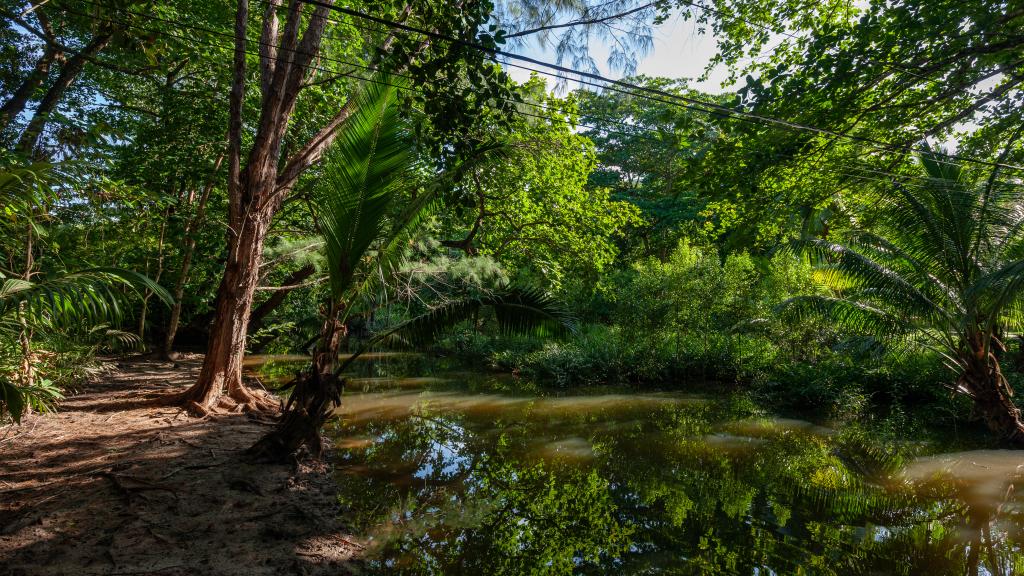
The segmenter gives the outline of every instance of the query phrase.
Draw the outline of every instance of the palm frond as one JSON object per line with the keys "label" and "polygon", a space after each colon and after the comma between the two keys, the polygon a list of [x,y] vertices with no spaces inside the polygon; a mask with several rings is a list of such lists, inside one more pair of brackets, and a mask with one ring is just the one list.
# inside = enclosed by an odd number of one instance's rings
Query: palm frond
{"label": "palm frond", "polygon": [[950,229],[950,223],[942,218],[929,198],[922,198],[918,190],[897,184],[894,189],[896,193],[894,200],[884,212],[885,233],[890,240],[920,260],[932,263],[932,267],[948,273],[950,282],[964,282],[962,270],[963,260],[952,238],[957,233]]}
{"label": "palm frond", "polygon": [[115,268],[93,268],[48,278],[39,282],[33,282],[17,279],[8,279],[0,283],[0,319],[21,310],[33,321],[57,325],[85,321],[92,324],[122,317],[124,313],[122,306],[129,297],[137,295],[142,291],[148,290],[169,306],[173,304],[173,298],[167,290],[146,276],[132,271]]}
{"label": "palm frond", "polygon": [[95,339],[97,348],[111,351],[144,350],[144,341],[138,334],[110,327],[109,325],[101,324],[88,329],[88,334],[91,338]]}
{"label": "palm frond", "polygon": [[1024,288],[1024,259],[1009,262],[978,279],[969,289],[969,297],[981,300],[987,300],[995,310],[1001,309],[1009,305],[1020,297]]}
{"label": "palm frond", "polygon": [[924,314],[940,314],[949,316],[949,312],[938,303],[932,301],[913,283],[905,278],[894,268],[872,259],[864,254],[841,245],[819,239],[815,239],[805,243],[809,248],[827,261],[826,270],[840,276],[860,288],[870,288],[874,295],[889,302],[897,303],[903,307]]}
{"label": "palm frond", "polygon": [[[352,178],[329,177],[324,180],[319,191],[328,201],[321,205],[333,211],[329,214],[319,209],[318,223],[323,221],[322,230],[340,228],[350,221],[348,236],[334,235],[335,239],[341,239],[328,258],[345,257],[339,260],[332,259],[331,269],[337,278],[333,283],[334,296],[350,303],[377,288],[387,288],[388,282],[406,259],[408,246],[423,222],[432,212],[438,194],[455,179],[481,161],[493,159],[507,150],[505,143],[496,141],[480,146],[457,164],[439,174],[396,214],[392,214],[400,176],[411,171],[412,163],[407,154],[406,162],[375,167],[361,195],[353,193]],[[377,147],[385,138],[399,147],[408,146],[406,134],[382,129],[377,135]],[[349,141],[347,150],[336,148],[328,163],[341,161],[344,156],[354,154],[355,141]],[[379,122],[397,125],[397,119],[392,113],[379,117]],[[364,95],[370,100],[389,96],[368,92]],[[350,305],[345,307],[346,316],[356,309]],[[371,146],[368,140],[360,150],[369,150]],[[371,189],[380,184],[385,185],[376,192]],[[381,174],[381,170],[394,170],[394,173]],[[389,178],[394,181],[391,187],[386,186]],[[377,156],[365,160],[372,163]],[[392,100],[387,106],[395,108]],[[353,140],[359,135],[353,131]],[[397,136],[402,139],[391,141]]]}
{"label": "palm frond", "polygon": [[32,410],[36,412],[45,412],[52,411],[57,402],[63,398],[62,392],[49,380],[37,380],[33,385],[27,386],[18,385],[0,376],[0,417],[9,416],[17,425],[20,421],[26,410]]}
{"label": "palm frond", "polygon": [[883,340],[890,340],[901,337],[914,328],[908,324],[907,319],[866,303],[840,298],[811,295],[790,298],[776,306],[775,311],[785,320],[792,322],[800,322],[812,317],[826,318],[836,324],[854,331],[874,335]]}
{"label": "palm frond", "polygon": [[863,230],[856,230],[846,234],[846,247],[860,251],[870,258],[877,259],[896,260],[909,271],[904,275],[907,281],[922,284],[921,293],[934,294],[937,306],[940,302],[948,309],[961,311],[962,307],[959,296],[954,288],[950,286],[946,278],[941,277],[943,271],[935,269],[934,263],[926,260],[874,232]]}
{"label": "palm frond", "polygon": [[35,207],[40,206],[47,200],[52,199],[53,193],[48,185],[53,167],[46,163],[38,163],[25,166],[8,168],[0,170],[0,200],[5,208],[10,209],[15,206],[22,207]]}
{"label": "palm frond", "polygon": [[358,96],[355,111],[347,120],[339,137],[325,158],[323,177],[315,190],[316,202],[313,206],[318,226],[324,237],[331,288],[336,298],[341,298],[349,288],[358,267],[371,245],[381,237],[396,191],[396,183],[410,168],[412,160],[409,138],[399,117],[396,102],[397,91],[390,79],[381,82],[369,83],[363,86]]}
{"label": "palm frond", "polygon": [[577,329],[576,321],[563,305],[539,289],[520,287],[510,287],[499,291],[487,293],[483,295],[460,298],[444,303],[381,334],[379,339],[396,336],[411,344],[430,344],[437,340],[444,332],[461,323],[472,318],[483,309],[493,310],[500,330],[509,334],[520,334],[540,332],[561,333],[575,333]]}
{"label": "palm frond", "polygon": [[1024,246],[1019,234],[1024,228],[1024,191],[1018,186],[996,186],[992,175],[985,186],[978,186],[971,175],[925,146],[919,156],[926,184],[911,187],[896,184],[893,195],[885,198],[873,231],[848,232],[845,243],[832,243],[818,240],[808,243],[819,255],[826,278],[842,281],[842,298],[808,296],[791,299],[778,306],[777,312],[796,321],[811,315],[826,317],[840,325],[914,347],[935,351],[953,371],[962,371],[978,357],[987,358],[989,342],[1004,329],[1020,326],[1024,319]]}
{"label": "palm frond", "polygon": [[23,235],[28,228],[37,237],[46,236],[46,231],[31,214],[43,212],[47,204],[56,198],[55,190],[51,185],[53,166],[45,162],[23,166],[0,168],[0,236],[17,237]]}

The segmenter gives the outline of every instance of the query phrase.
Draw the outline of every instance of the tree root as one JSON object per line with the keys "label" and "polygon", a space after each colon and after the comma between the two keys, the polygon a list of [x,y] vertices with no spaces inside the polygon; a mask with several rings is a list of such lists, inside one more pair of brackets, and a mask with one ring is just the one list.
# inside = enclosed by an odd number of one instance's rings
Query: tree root
{"label": "tree root", "polygon": [[214,395],[209,395],[205,398],[200,397],[189,390],[164,395],[153,400],[153,406],[167,406],[180,407],[192,417],[203,418],[218,414],[249,413],[272,415],[278,415],[281,410],[281,403],[276,397],[269,393],[261,390],[253,390],[240,384],[229,388],[227,392]]}
{"label": "tree root", "polygon": [[280,400],[271,394],[262,390],[253,389],[240,384],[238,385],[229,387],[227,394],[221,397],[221,400],[228,399],[236,404],[230,410],[237,412],[253,413],[254,412],[279,413],[281,409],[281,404]]}

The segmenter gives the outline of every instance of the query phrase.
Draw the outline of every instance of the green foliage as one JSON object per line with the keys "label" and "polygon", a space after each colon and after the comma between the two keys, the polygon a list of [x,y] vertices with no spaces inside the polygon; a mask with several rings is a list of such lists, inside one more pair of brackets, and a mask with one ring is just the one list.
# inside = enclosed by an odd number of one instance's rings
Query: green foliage
{"label": "green foliage", "polygon": [[52,411],[55,407],[57,402],[63,399],[60,389],[49,380],[44,378],[37,379],[30,385],[20,385],[0,375],[0,418],[9,417],[16,424],[20,424],[22,416],[26,413],[33,411],[42,413]]}
{"label": "green foliage", "polygon": [[[490,135],[503,143],[503,153],[468,169],[450,201],[454,210],[446,214],[442,232],[466,240],[464,249],[491,256],[501,263],[519,283],[548,285],[562,294],[588,290],[616,259],[619,250],[616,242],[629,226],[639,224],[638,211],[628,203],[615,200],[608,188],[588,186],[588,178],[596,163],[594,144],[573,129],[578,114],[573,99],[560,99],[549,94],[543,81],[535,78],[520,87],[528,101],[542,108],[544,115],[517,117],[512,124]],[[483,130],[490,125],[485,117]]]}
{"label": "green foliage", "polygon": [[515,339],[485,345],[470,338],[462,341],[462,353],[485,357],[494,367],[565,387],[614,383],[640,383],[646,386],[718,391],[738,387],[749,390],[762,404],[784,412],[822,420],[855,420],[885,406],[931,406],[963,417],[963,410],[950,404],[937,385],[944,380],[941,358],[933,354],[887,354],[876,340],[843,330],[819,318],[807,318],[799,323],[787,321],[773,312],[782,303],[809,292],[828,293],[817,282],[821,275],[808,260],[783,250],[765,260],[738,253],[720,260],[715,251],[682,242],[666,262],[648,258],[620,277],[609,299],[615,305],[612,325],[585,324],[575,337],[559,342]]}
{"label": "green foliage", "polygon": [[[630,203],[639,209],[643,222],[629,222],[630,230],[621,240],[627,254],[665,257],[681,238],[698,230],[706,202],[699,194],[703,187],[702,160],[715,144],[719,132],[712,118],[678,106],[666,97],[648,99],[616,91],[596,92],[581,90],[572,94],[579,101],[580,119],[587,127],[581,132],[595,143],[598,164],[588,178],[592,188],[610,187],[614,199]],[[686,81],[641,76],[626,79],[645,88],[683,97],[708,97],[688,88]]]}
{"label": "green foliage", "polygon": [[563,342],[544,343],[539,349],[504,349],[493,355],[493,360],[497,366],[515,371],[525,376],[547,380],[560,386],[585,385],[601,385],[626,381],[631,371],[621,340],[616,329],[587,325],[576,338]]}
{"label": "green foliage", "polygon": [[449,300],[431,307],[427,311],[383,332],[378,339],[395,338],[418,345],[423,345],[435,342],[442,333],[461,323],[476,317],[483,309],[493,313],[499,331],[506,334],[534,333],[544,335],[576,332],[575,320],[559,301],[539,289],[511,286],[501,289]]}
{"label": "green foliage", "polygon": [[[14,322],[16,316],[29,318],[34,325],[65,325],[76,322],[97,323],[107,319],[120,320],[124,314],[122,303],[138,295],[143,290],[150,290],[168,305],[173,304],[173,298],[165,289],[147,277],[132,271],[113,268],[94,268],[58,275],[35,282],[17,279],[5,279],[0,286],[0,326]],[[128,293],[118,289],[128,288]]]}
{"label": "green foliage", "polygon": [[588,325],[577,337],[566,342],[545,344],[534,350],[506,351],[495,356],[496,363],[534,376],[550,378],[564,385],[618,382],[670,383],[702,387],[711,381],[730,383],[753,381],[763,377],[777,359],[792,352],[796,358],[813,358],[822,348],[807,345],[816,339],[822,347],[830,336],[820,325],[808,325],[795,329],[770,317],[772,308],[794,292],[813,285],[809,264],[783,252],[758,266],[750,255],[738,254],[720,260],[715,250],[698,248],[683,241],[665,262],[651,258],[636,264],[631,271],[621,274],[608,299],[613,304],[613,326]]}
{"label": "green foliage", "polygon": [[[408,137],[400,121],[397,103],[397,90],[389,86],[391,78],[382,74],[379,82],[367,83],[358,94],[355,112],[347,119],[344,129],[325,159],[325,170],[316,187],[313,209],[314,220],[325,241],[324,247],[331,290],[335,300],[341,300],[353,287],[353,279],[362,269],[371,246],[380,241],[403,176],[411,167],[412,157]],[[377,258],[377,262],[384,262],[386,258]],[[391,235],[400,235],[401,229]]]}
{"label": "green foliage", "polygon": [[[811,314],[824,315],[849,329],[869,334],[893,345],[907,345],[935,351],[958,376],[978,369],[977,364],[991,365],[997,361],[990,353],[999,334],[1019,327],[1018,297],[1024,281],[1018,259],[1022,249],[1019,231],[1024,224],[1020,211],[1021,187],[1001,184],[990,178],[986,183],[975,183],[959,168],[925,150],[920,157],[927,180],[922,186],[899,186],[880,206],[871,230],[855,230],[846,235],[845,243],[810,241],[807,246],[820,256],[824,278],[839,292],[839,297],[812,296],[789,299],[780,310],[801,320]],[[972,394],[976,391],[964,388],[963,392]]]}
{"label": "green foliage", "polygon": [[[169,306],[174,300],[166,290],[148,277],[133,271],[110,267],[98,267],[69,272],[59,269],[44,273],[32,268],[39,238],[47,238],[47,229],[41,225],[42,217],[56,198],[56,183],[49,165],[35,165],[0,170],[0,193],[7,202],[1,225],[6,230],[24,229],[25,243],[1,243],[2,258],[8,268],[0,267],[0,405],[0,416],[6,415],[18,423],[26,410],[49,410],[60,399],[59,384],[63,377],[75,373],[101,347],[109,344],[135,346],[138,338],[108,325],[123,320],[127,313],[126,306],[145,291],[154,294]],[[48,361],[42,349],[34,348],[32,338],[39,339],[59,350],[57,361]],[[27,259],[27,269],[15,270],[13,263],[20,259]]]}

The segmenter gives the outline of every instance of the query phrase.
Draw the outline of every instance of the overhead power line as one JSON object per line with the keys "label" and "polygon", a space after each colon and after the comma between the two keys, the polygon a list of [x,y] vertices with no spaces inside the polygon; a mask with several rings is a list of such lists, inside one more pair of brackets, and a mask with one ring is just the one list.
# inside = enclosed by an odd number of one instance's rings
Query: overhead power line
{"label": "overhead power line", "polygon": [[[711,115],[717,114],[747,122],[775,124],[791,130],[801,130],[874,145],[875,151],[914,153],[919,151],[914,147],[889,143],[869,138],[787,121],[767,116],[736,110],[720,104],[606,77],[594,73],[586,72],[497,49],[493,49],[457,38],[326,3],[320,0],[299,0],[304,3],[329,9],[389,27],[392,30],[368,28],[349,23],[355,27],[376,32],[385,32],[397,30],[426,35],[431,38],[454,43],[490,54],[493,60],[499,63],[603,89],[608,89],[636,97],[643,98]],[[996,162],[934,150],[933,154],[954,161],[1024,171],[1024,166]],[[123,9],[116,9],[122,12],[191,28],[233,39],[233,34]],[[598,84],[577,79],[565,78],[555,73],[527,66],[499,61],[497,56],[531,63],[565,73],[593,79],[605,84]],[[336,61],[370,70],[368,66],[334,59]],[[136,24],[121,21],[123,25],[140,27]],[[265,43],[268,47],[283,48],[273,44]],[[100,5],[89,0],[83,0],[87,4]],[[650,94],[658,95],[663,98],[652,98]],[[341,25],[340,21],[327,19]],[[690,6],[702,7],[696,3]],[[268,4],[266,0],[256,0]],[[632,92],[640,90],[643,94]],[[151,30],[158,33],[162,30]],[[90,14],[94,18],[99,16]]]}
{"label": "overhead power line", "polygon": [[[918,152],[914,147],[846,133],[730,108],[726,106],[631,83],[576,69],[487,46],[430,30],[420,28],[318,0],[298,0],[304,3],[317,6],[393,28],[423,35],[433,39],[449,42],[489,54],[525,62],[628,89],[652,94],[686,103],[692,109],[710,113],[716,113],[748,121],[777,125],[788,129],[835,137],[870,145],[883,151],[913,153]],[[1024,171],[1024,166],[1003,163],[936,151],[935,154],[955,161],[971,163],[991,167]]]}
{"label": "overhead power line", "polygon": [[[662,140],[645,135],[656,134],[662,137],[676,137],[677,134],[653,128],[631,124],[596,114],[581,113],[580,116],[592,118],[624,127],[627,130],[616,130],[561,118],[529,113],[522,110],[515,110],[516,114],[526,117],[564,123],[572,127],[580,127],[604,133],[619,134],[636,137],[642,135],[654,141]],[[895,179],[914,179],[928,181],[925,177],[909,174],[901,174],[877,170],[855,165],[847,165],[839,167],[876,175],[872,178],[834,170],[822,170],[822,172],[874,181],[882,181],[878,176],[883,176]],[[148,28],[135,23],[104,16],[99,16],[68,10],[73,14],[101,19],[111,23],[155,33],[160,33],[188,41],[197,41],[196,37],[174,34],[164,29]],[[425,94],[423,90],[400,85],[388,84],[377,79],[314,65],[311,69],[361,81],[385,85],[404,91]],[[200,31],[219,36],[233,38],[233,34],[178,21],[121,9],[121,11],[184,28]],[[565,110],[559,107],[535,102],[500,99],[507,102],[564,114]],[[377,72],[372,66],[321,55],[320,60],[344,64],[372,72]],[[614,91],[672,105],[677,103],[644,95],[637,95],[614,87]],[[255,40],[254,43],[286,51],[298,52],[295,49]],[[207,45],[228,49],[233,47],[224,43],[208,42]],[[792,156],[776,155],[781,160],[792,160]],[[408,79],[414,79],[411,75],[396,74],[396,76]],[[247,55],[260,56],[258,52],[246,50]],[[98,5],[89,0],[82,0],[86,3]],[[534,68],[513,65],[530,70]],[[589,85],[600,86],[592,83],[583,82]]]}

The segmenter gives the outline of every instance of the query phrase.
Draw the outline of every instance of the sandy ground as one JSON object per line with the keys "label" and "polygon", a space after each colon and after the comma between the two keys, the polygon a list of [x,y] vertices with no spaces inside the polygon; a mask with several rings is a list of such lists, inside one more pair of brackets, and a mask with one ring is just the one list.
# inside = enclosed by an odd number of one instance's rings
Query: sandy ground
{"label": "sandy ground", "polygon": [[146,399],[189,385],[195,378],[200,364],[195,358],[174,363],[147,361],[124,362],[64,402],[59,413],[27,416],[21,426],[0,428],[0,564],[0,574],[21,575],[153,574],[169,575],[358,574],[362,543],[346,532],[334,495],[334,482],[326,466],[304,463],[282,466],[246,463],[239,454],[267,430],[268,423],[241,414],[195,419],[174,408],[154,408]]}

